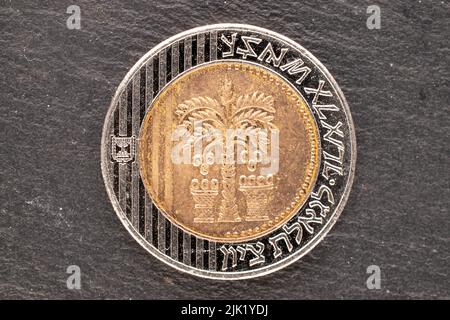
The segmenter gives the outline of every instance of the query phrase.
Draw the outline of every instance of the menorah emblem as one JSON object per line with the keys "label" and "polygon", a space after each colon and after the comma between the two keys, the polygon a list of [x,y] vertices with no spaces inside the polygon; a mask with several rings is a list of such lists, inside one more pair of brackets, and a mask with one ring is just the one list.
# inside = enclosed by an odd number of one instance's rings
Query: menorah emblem
{"label": "menorah emblem", "polygon": [[127,137],[121,137],[111,136],[111,149],[112,147],[111,154],[112,158],[117,162],[121,163],[125,163],[133,160],[135,152],[135,136]]}

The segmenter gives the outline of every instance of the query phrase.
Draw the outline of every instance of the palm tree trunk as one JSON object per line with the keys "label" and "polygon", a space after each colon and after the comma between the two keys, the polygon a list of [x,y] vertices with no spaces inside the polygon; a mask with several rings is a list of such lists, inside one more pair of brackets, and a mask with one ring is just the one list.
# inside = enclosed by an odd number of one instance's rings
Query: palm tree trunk
{"label": "palm tree trunk", "polygon": [[234,162],[231,164],[224,162],[221,167],[222,183],[222,199],[220,208],[218,222],[237,222],[242,221],[238,213],[238,209],[236,201],[236,170]]}

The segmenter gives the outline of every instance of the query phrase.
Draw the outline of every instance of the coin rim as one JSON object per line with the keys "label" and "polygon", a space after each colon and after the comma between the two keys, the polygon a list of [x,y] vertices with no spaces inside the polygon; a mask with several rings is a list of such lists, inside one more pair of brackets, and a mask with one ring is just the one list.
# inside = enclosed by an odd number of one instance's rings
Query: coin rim
{"label": "coin rim", "polygon": [[[306,49],[299,44],[285,36],[263,28],[245,24],[226,23],[207,25],[195,28],[179,33],[158,44],[140,58],[128,72],[116,90],[106,115],[102,131],[101,148],[101,171],[108,196],[119,219],[127,230],[139,244],[158,259],[183,272],[205,278],[221,280],[235,280],[252,278],[269,274],[290,265],[311,251],[322,240],[337,221],[348,199],[353,184],[357,154],[356,149],[356,137],[350,109],[340,88],[326,67],[313,55]],[[232,272],[223,272],[197,269],[177,261],[159,251],[151,245],[137,232],[123,213],[117,200],[114,196],[112,188],[108,185],[107,158],[106,146],[109,135],[109,122],[116,104],[119,98],[119,94],[127,85],[136,71],[140,69],[150,57],[165,47],[178,40],[202,32],[229,29],[248,31],[253,31],[272,37],[293,47],[316,66],[333,87],[342,106],[348,124],[350,148],[350,166],[348,176],[341,199],[337,205],[331,218],[313,238],[302,248],[288,256],[271,264],[258,269]]]}

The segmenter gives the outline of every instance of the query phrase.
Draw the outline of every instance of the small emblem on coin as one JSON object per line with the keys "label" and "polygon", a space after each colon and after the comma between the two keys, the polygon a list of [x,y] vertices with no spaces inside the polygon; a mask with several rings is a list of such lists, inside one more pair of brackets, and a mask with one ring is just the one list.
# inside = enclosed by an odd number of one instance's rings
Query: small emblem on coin
{"label": "small emblem on coin", "polygon": [[356,148],[351,116],[342,93],[328,71],[306,50],[291,40],[267,30],[247,25],[223,24],[198,28],[179,34],[151,50],[135,65],[119,87],[109,109],[104,126],[102,144],[102,170],[107,190],[116,212],[127,229],[144,248],[161,260],[178,269],[199,276],[221,279],[249,278],[269,273],[291,263],[311,250],[329,230],[342,210],[348,196],[353,178]]}

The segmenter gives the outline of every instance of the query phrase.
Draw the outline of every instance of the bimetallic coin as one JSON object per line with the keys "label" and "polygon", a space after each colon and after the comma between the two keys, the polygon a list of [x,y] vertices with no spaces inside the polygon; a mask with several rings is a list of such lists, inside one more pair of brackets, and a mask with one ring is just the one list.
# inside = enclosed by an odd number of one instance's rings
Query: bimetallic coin
{"label": "bimetallic coin", "polygon": [[296,260],[313,248],[325,235],[336,221],[347,199],[353,178],[356,150],[354,131],[350,113],[342,93],[332,77],[316,58],[295,42],[268,30],[246,25],[221,24],[197,28],[172,37],[147,53],[129,72],[116,92],[106,118],[102,141],[102,171],[108,193],[118,216],[127,229],[142,246],[159,259],[180,270],[199,276],[220,279],[242,279],[267,274]]}

